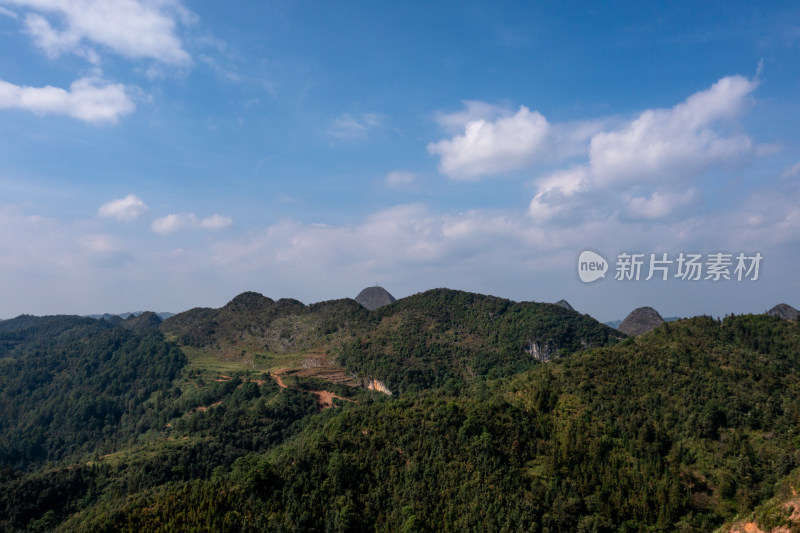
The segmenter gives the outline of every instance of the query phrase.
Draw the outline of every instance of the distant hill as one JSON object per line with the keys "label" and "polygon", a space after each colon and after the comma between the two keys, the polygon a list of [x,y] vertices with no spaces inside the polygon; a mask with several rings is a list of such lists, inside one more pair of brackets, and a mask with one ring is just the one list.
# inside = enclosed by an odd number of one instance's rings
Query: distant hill
{"label": "distant hill", "polygon": [[650,331],[665,322],[665,321],[657,311],[650,307],[640,307],[631,312],[620,324],[617,329],[627,335],[640,335]]}
{"label": "distant hill", "polygon": [[257,293],[242,293],[221,309],[200,308],[181,313],[164,321],[159,329],[180,344],[208,350],[224,358],[254,360],[267,354],[319,353],[334,359],[349,374],[364,379],[378,379],[393,392],[433,387],[453,378],[460,380],[476,375],[502,376],[580,349],[614,343],[623,336],[591,318],[553,304],[530,302],[519,303],[500,298],[447,289],[435,289],[408,297],[370,311],[354,300],[342,299],[307,306],[295,300],[273,300]]}
{"label": "distant hill", "polygon": [[497,377],[514,373],[538,363],[589,347],[612,344],[623,336],[589,317],[554,304],[531,302],[516,302],[501,298],[442,288],[413,295],[374,311],[374,322],[342,349],[340,360],[345,367],[357,373],[380,377],[394,390],[426,388],[440,385],[452,378],[461,380],[474,375]]}
{"label": "distant hill", "polygon": [[244,352],[249,358],[255,354],[274,353],[291,353],[327,350],[344,334],[340,330],[348,330],[354,324],[365,324],[368,320],[369,311],[351,299],[334,300],[308,305],[293,299],[286,298],[275,301],[256,292],[246,292],[237,296],[221,309],[196,308],[170,317],[161,324],[160,329],[183,345],[213,350],[224,357],[238,357]]}
{"label": "distant hill", "polygon": [[355,301],[371,311],[390,304],[394,303],[396,300],[387,290],[379,286],[374,286],[363,289],[356,297]]}
{"label": "distant hill", "polygon": [[[115,314],[106,313],[102,314],[84,315],[90,318],[110,320],[114,317],[118,317],[122,319],[127,319],[131,317],[136,317],[141,315],[147,311],[136,311],[134,312],[127,312]],[[163,320],[175,315],[175,313],[167,312],[159,312],[157,313],[153,313]]]}
{"label": "distant hill", "polygon": [[[614,329],[618,329],[621,323],[622,323],[622,319],[617,319],[619,320],[614,320],[606,322],[604,324]],[[672,322],[678,320],[680,320],[684,317],[678,317],[673,316],[673,317],[663,317],[664,322]]]}
{"label": "distant hill", "polygon": [[558,300],[560,301],[555,302],[555,304],[571,311],[575,311],[575,310],[569,303],[569,302],[564,299]]}
{"label": "distant hill", "polygon": [[149,311],[138,315],[131,315],[121,322],[122,326],[135,331],[156,331],[163,320],[158,314]]}
{"label": "distant hill", "polygon": [[797,320],[800,315],[800,311],[789,305],[784,303],[782,303],[775,306],[766,313],[766,314],[787,320]]}

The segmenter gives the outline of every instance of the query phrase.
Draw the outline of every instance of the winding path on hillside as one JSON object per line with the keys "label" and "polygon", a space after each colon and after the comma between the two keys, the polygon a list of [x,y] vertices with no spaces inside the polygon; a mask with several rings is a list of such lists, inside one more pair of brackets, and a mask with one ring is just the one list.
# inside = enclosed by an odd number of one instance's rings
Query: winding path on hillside
{"label": "winding path on hillside", "polygon": [[[331,407],[337,407],[333,400],[336,399],[357,403],[355,400],[342,397],[329,391],[321,390],[306,391],[316,396],[319,405],[323,409]],[[279,387],[285,389],[306,390],[287,386],[283,381],[281,375],[292,369],[282,368],[269,373],[270,375],[276,382]]]}

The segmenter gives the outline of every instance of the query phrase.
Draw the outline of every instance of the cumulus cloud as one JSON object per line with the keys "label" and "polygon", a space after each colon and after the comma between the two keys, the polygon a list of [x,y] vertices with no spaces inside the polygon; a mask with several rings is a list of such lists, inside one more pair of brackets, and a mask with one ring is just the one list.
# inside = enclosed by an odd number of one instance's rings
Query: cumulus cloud
{"label": "cumulus cloud", "polygon": [[218,229],[223,229],[231,226],[233,222],[231,218],[219,215],[220,214],[215,214],[211,216],[200,221],[200,227],[213,230]]}
{"label": "cumulus cloud", "polygon": [[120,118],[133,112],[136,106],[131,95],[133,89],[122,84],[101,80],[101,52],[111,52],[130,59],[151,59],[158,65],[185,66],[192,61],[177,33],[178,24],[189,24],[195,17],[179,0],[0,0],[1,4],[15,7],[14,11],[1,7],[2,13],[19,19],[35,45],[49,57],[54,59],[68,53],[83,57],[93,64],[93,75],[78,79],[67,89],[52,86],[38,87],[23,86],[0,80],[0,109],[23,109],[42,114],[61,114],[92,123],[117,123]]}
{"label": "cumulus cloud", "polygon": [[69,90],[48,86],[40,88],[14,85],[0,79],[0,109],[21,109],[40,114],[57,114],[69,116],[89,123],[117,123],[120,117],[127,115],[136,109],[127,87],[121,84],[110,84],[96,78],[82,78],[72,83]]}
{"label": "cumulus cloud", "polygon": [[4,4],[13,5],[29,10],[24,19],[27,31],[37,45],[51,57],[57,57],[64,53],[74,53],[86,56],[89,43],[103,47],[123,56],[135,59],[153,59],[166,64],[181,65],[189,63],[190,58],[176,32],[177,22],[190,23],[194,16],[177,0],[144,1],[126,0],[1,0]]}
{"label": "cumulus cloud", "polygon": [[592,127],[601,123],[588,124],[583,133],[574,132],[579,138],[589,132],[584,164],[544,175],[536,181],[537,191],[529,207],[529,214],[536,222],[574,221],[577,214],[592,211],[599,217],[618,216],[625,221],[651,221],[675,215],[701,199],[695,184],[712,167],[734,167],[761,153],[753,141],[744,134],[725,135],[725,127],[748,107],[750,96],[759,82],[739,76],[729,76],[719,80],[708,89],[696,93],[669,109],[648,109],[626,123],[592,132]]}
{"label": "cumulus cloud", "polygon": [[111,201],[101,206],[98,211],[98,216],[106,218],[115,218],[122,221],[131,221],[137,218],[148,209],[147,205],[137,196],[132,193],[123,198]]}
{"label": "cumulus cloud", "polygon": [[536,222],[548,222],[557,219],[569,220],[574,222],[577,216],[576,211],[585,207],[585,201],[574,201],[576,197],[581,200],[581,193],[585,193],[589,187],[589,175],[587,167],[580,165],[564,170],[555,172],[548,175],[539,182],[537,193],[531,202],[529,208],[529,214]]}
{"label": "cumulus cloud", "polygon": [[692,188],[684,192],[655,192],[649,197],[645,197],[639,196],[630,198],[628,202],[624,213],[627,218],[638,220],[656,219],[664,217],[675,212],[679,209],[690,205],[696,201],[698,197],[698,191]]}
{"label": "cumulus cloud", "polygon": [[439,170],[453,179],[477,180],[481,178],[544,164],[558,163],[586,154],[590,138],[615,121],[609,119],[555,123],[551,123],[540,113],[523,106],[516,111],[509,107],[474,101],[463,101],[464,109],[453,113],[437,113],[434,120],[453,137],[428,144],[428,152],[440,157]]}
{"label": "cumulus cloud", "polygon": [[484,119],[472,120],[467,123],[463,134],[428,145],[428,151],[432,154],[440,156],[440,171],[455,179],[476,179],[484,175],[504,172],[517,169],[534,160],[544,152],[550,127],[546,119],[539,113],[522,106],[516,114],[489,121]]}
{"label": "cumulus cloud", "polygon": [[328,135],[338,140],[351,140],[364,137],[367,132],[372,129],[381,126],[385,120],[385,115],[378,113],[367,113],[356,116],[344,113],[332,121],[327,131]]}
{"label": "cumulus cloud", "polygon": [[172,214],[156,219],[151,225],[152,231],[161,235],[165,235],[186,229],[190,229],[196,227],[198,223],[197,217],[193,214],[189,213],[183,213],[179,214]]}
{"label": "cumulus cloud", "polygon": [[461,133],[467,126],[470,122],[485,121],[492,121],[499,117],[507,117],[514,114],[512,110],[505,106],[497,105],[479,101],[466,100],[462,102],[463,106],[462,110],[450,113],[438,112],[434,115],[435,121],[446,131],[451,134]]}
{"label": "cumulus cloud", "polygon": [[200,220],[194,213],[179,213],[177,214],[172,214],[156,219],[151,225],[151,230],[160,235],[166,235],[180,231],[199,229],[217,230],[226,228],[232,225],[232,219],[216,214]]}
{"label": "cumulus cloud", "polygon": [[748,108],[750,94],[758,87],[759,81],[736,75],[720,79],[708,89],[694,94],[672,108],[645,110],[634,119],[623,123],[617,118],[565,123],[551,123],[540,113],[522,105],[516,113],[507,107],[465,100],[463,111],[436,114],[436,121],[446,130],[460,132],[450,138],[431,143],[427,147],[429,153],[440,157],[439,171],[454,179],[473,179],[549,164],[556,164],[585,157],[592,182],[602,185],[672,179],[680,180],[696,176],[713,166],[737,164],[749,157],[770,153],[776,147],[756,146],[748,136],[740,134],[726,134],[724,126]]}
{"label": "cumulus cloud", "polygon": [[595,134],[591,140],[589,157],[593,174],[600,183],[662,179],[680,179],[685,175],[691,177],[715,164],[729,164],[740,160],[753,152],[753,142],[744,135],[724,136],[712,128],[718,121],[735,117],[746,105],[748,96],[758,85],[757,81],[738,76],[731,76],[720,80],[707,90],[696,93],[671,109],[646,110],[620,130]]}

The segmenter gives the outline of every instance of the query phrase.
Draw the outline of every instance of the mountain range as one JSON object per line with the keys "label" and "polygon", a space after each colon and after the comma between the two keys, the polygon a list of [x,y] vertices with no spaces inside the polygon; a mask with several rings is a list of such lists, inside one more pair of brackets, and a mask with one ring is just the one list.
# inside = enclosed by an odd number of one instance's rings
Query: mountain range
{"label": "mountain range", "polygon": [[[559,303],[520,302],[448,289],[434,289],[389,303],[383,291],[369,291],[371,310],[352,298],[307,305],[292,299],[273,300],[254,292],[241,293],[220,309],[198,308],[163,319],[155,313],[97,319],[76,316],[20,317],[0,322],[0,529],[8,531],[211,530],[215,531],[510,530],[535,531],[774,531],[798,528],[800,468],[795,429],[800,421],[800,326],[788,305],[766,314],[679,319],[629,337]],[[654,310],[635,310],[632,318],[645,317],[646,326],[658,321]]]}
{"label": "mountain range", "polygon": [[[134,312],[127,312],[114,314],[106,313],[102,314],[86,315],[87,317],[97,319],[111,320],[115,317],[118,317],[122,319],[126,319],[132,316],[137,316],[142,315],[146,311],[136,311]],[[154,314],[159,316],[162,320],[171,317],[176,313],[166,312],[158,312]]]}

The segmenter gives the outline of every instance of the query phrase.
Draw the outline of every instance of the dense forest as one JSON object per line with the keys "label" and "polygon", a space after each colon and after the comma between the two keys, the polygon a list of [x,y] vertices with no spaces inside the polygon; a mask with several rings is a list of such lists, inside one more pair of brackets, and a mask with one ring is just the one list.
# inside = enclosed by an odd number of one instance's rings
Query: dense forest
{"label": "dense forest", "polygon": [[308,306],[291,299],[273,300],[252,292],[239,295],[222,309],[195,309],[167,319],[159,328],[180,344],[210,350],[223,359],[318,351],[335,355],[339,364],[349,373],[382,380],[394,391],[413,391],[442,385],[449,379],[461,380],[478,375],[501,377],[525,370],[542,361],[588,347],[604,346],[625,336],[585,315],[551,304],[511,301],[506,299],[446,289],[435,289],[406,298],[371,312],[349,299],[324,302]]}
{"label": "dense forest", "polygon": [[[800,475],[800,323],[764,315],[694,318],[667,323],[642,336],[627,338],[583,315],[550,304],[522,303],[456,291],[435,289],[369,312],[348,299],[307,306],[292,300],[273,301],[255,293],[242,294],[222,309],[198,309],[167,319],[96,320],[76,317],[19,317],[0,324],[0,529],[12,531],[536,531],[541,532],[712,531],[751,519],[766,531],[779,526],[799,527],[791,517]],[[345,382],[325,381],[326,374],[309,375],[324,353],[326,364],[343,375],[382,379],[394,392],[391,396]]]}

